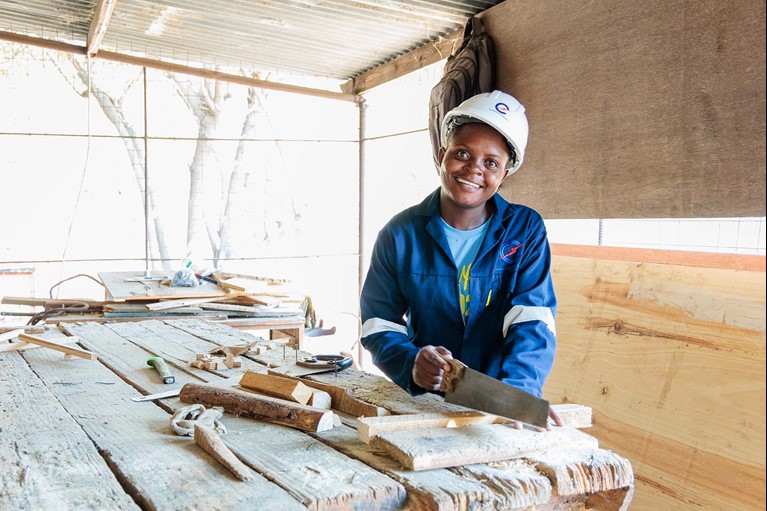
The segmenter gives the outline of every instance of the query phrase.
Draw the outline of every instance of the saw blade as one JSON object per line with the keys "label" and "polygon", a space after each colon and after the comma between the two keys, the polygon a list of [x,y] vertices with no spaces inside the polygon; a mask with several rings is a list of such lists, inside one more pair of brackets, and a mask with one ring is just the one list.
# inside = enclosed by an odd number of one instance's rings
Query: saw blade
{"label": "saw blade", "polygon": [[495,379],[475,370],[465,367],[461,378],[454,381],[454,390],[446,394],[445,399],[448,403],[455,404],[474,409],[541,427],[546,427],[549,411],[549,402]]}

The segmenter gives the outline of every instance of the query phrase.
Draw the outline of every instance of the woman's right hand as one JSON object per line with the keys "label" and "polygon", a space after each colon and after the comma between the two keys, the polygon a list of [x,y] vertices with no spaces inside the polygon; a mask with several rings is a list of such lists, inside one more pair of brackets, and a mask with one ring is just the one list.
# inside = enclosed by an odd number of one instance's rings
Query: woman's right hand
{"label": "woman's right hand", "polygon": [[445,371],[450,371],[450,366],[446,360],[452,359],[452,355],[449,350],[441,346],[434,346],[428,345],[421,348],[416,356],[412,372],[412,379],[415,384],[424,389],[434,391],[439,390],[442,380]]}

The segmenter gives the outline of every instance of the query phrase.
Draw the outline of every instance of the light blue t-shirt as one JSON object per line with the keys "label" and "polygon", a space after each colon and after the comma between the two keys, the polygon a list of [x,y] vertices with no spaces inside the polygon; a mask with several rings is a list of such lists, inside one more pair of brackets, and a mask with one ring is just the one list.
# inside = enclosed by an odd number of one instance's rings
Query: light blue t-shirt
{"label": "light blue t-shirt", "polygon": [[448,241],[451,253],[458,269],[458,283],[459,289],[461,310],[464,318],[468,317],[470,297],[469,294],[470,290],[469,283],[471,266],[478,252],[489,225],[489,218],[481,226],[468,230],[460,230],[453,227],[442,219],[443,228]]}

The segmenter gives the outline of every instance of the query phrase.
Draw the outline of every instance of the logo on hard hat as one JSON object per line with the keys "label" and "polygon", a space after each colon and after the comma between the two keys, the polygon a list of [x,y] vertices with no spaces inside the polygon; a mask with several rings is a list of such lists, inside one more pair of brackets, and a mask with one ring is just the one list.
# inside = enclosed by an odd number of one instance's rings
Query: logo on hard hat
{"label": "logo on hard hat", "polygon": [[504,103],[500,102],[495,105],[495,107],[496,111],[502,115],[506,115],[509,111],[509,106]]}

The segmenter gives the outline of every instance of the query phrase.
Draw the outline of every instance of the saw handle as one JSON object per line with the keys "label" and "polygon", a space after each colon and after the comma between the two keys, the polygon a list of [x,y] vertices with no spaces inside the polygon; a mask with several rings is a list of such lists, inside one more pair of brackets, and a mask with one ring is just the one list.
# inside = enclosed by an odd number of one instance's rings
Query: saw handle
{"label": "saw handle", "polygon": [[460,381],[463,377],[464,371],[467,366],[457,359],[446,359],[451,368],[450,371],[444,373],[442,379],[439,390],[442,392],[447,393],[453,392],[458,381]]}

